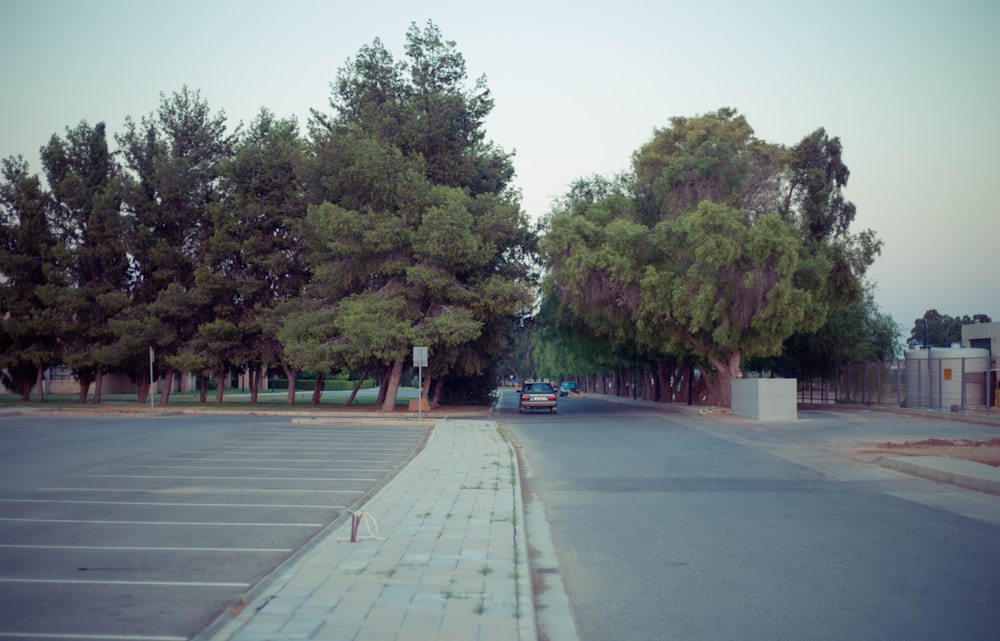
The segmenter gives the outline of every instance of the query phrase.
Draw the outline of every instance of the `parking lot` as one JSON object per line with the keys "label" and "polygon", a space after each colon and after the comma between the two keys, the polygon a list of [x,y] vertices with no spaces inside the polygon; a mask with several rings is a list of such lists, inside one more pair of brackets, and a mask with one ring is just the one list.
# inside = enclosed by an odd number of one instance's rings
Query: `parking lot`
{"label": "parking lot", "polygon": [[241,607],[243,597],[296,552],[323,534],[324,529],[393,475],[411,457],[427,434],[427,424],[295,424],[286,417],[198,417],[60,418],[54,417],[0,417],[0,638],[189,639],[227,610]]}

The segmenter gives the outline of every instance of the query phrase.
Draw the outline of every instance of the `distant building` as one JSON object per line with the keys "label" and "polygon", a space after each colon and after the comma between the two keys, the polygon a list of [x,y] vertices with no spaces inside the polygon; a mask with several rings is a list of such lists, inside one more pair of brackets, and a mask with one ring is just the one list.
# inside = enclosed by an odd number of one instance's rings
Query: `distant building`
{"label": "distant building", "polygon": [[967,348],[976,348],[989,350],[990,356],[990,363],[988,373],[987,388],[992,399],[994,407],[1000,407],[1000,389],[998,363],[1000,359],[1000,322],[968,324],[962,326],[961,335],[961,346]]}
{"label": "distant building", "polygon": [[961,343],[962,347],[980,348],[989,350],[992,358],[996,359],[1000,354],[1000,322],[994,322],[990,323],[980,323],[963,325],[961,331]]}

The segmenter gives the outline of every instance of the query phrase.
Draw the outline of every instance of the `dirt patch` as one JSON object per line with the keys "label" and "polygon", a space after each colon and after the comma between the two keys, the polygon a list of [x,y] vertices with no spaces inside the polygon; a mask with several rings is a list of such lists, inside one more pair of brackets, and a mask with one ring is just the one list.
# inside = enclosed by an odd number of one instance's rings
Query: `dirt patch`
{"label": "dirt patch", "polygon": [[853,458],[867,462],[871,462],[882,456],[902,455],[907,456],[943,456],[967,460],[1000,468],[1000,439],[992,439],[981,441],[966,439],[943,439],[933,438],[921,441],[869,443],[859,443],[849,447],[847,454]]}

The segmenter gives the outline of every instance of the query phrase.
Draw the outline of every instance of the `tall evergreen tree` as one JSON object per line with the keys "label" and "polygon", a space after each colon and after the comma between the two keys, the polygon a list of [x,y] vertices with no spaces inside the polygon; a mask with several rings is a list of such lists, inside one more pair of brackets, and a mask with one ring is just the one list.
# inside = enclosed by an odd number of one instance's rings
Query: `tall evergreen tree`
{"label": "tall evergreen tree", "polygon": [[213,231],[209,249],[205,282],[212,282],[215,302],[213,320],[199,326],[199,333],[208,345],[220,346],[220,336],[227,334],[239,336],[238,340],[230,342],[215,367],[230,366],[248,371],[251,400],[254,404],[267,367],[281,366],[291,375],[286,357],[277,338],[275,323],[281,320],[279,306],[301,295],[310,276],[304,257],[305,248],[299,235],[305,215],[305,190],[299,174],[304,146],[295,121],[279,119],[263,108],[240,138],[233,157],[222,165],[223,197],[212,207]]}
{"label": "tall evergreen tree", "polygon": [[[136,262],[139,276],[132,292],[133,304],[126,314],[132,322],[156,323],[161,333],[155,340],[160,360],[165,366],[165,382],[161,402],[168,403],[174,372],[182,365],[189,365],[187,359],[172,360],[193,340],[200,323],[212,320],[212,300],[207,292],[199,290],[195,275],[204,264],[213,230],[211,207],[219,198],[219,169],[222,161],[232,155],[235,135],[227,133],[225,113],[213,114],[198,92],[184,88],[168,97],[162,94],[159,109],[137,123],[128,118],[124,131],[117,139],[124,157],[127,174],[125,201],[132,224],[130,231],[130,252]],[[134,367],[143,362],[145,354],[122,355]],[[148,376],[140,364],[138,379]]]}
{"label": "tall evergreen tree", "polygon": [[407,34],[407,63],[397,63],[378,40],[363,49],[338,75],[331,101],[334,116],[315,114],[311,124],[310,205],[307,217],[312,234],[313,284],[298,311],[287,319],[282,334],[287,351],[307,355],[312,364],[375,371],[382,376],[381,409],[392,410],[402,370],[413,345],[427,345],[433,358],[430,374],[440,381],[473,377],[494,378],[499,357],[506,347],[511,324],[506,321],[530,305],[526,254],[532,251],[533,235],[508,184],[513,172],[508,154],[485,142],[484,120],[493,105],[483,79],[467,90],[464,58],[432,23],[421,29],[413,25]]}
{"label": "tall evergreen tree", "polygon": [[69,255],[70,281],[62,296],[63,324],[60,339],[64,364],[70,366],[80,386],[80,401],[85,403],[91,383],[96,383],[94,401],[100,403],[102,374],[115,362],[110,348],[113,341],[108,322],[124,306],[130,266],[125,245],[125,221],[121,213],[120,173],[108,148],[104,122],[92,127],[82,121],[76,128],[66,128],[65,140],[55,135],[41,151],[42,162],[53,197],[57,227]]}
{"label": "tall evergreen tree", "polygon": [[21,157],[9,157],[0,162],[0,171],[3,181],[0,185],[0,369],[4,370],[2,381],[24,400],[29,400],[32,387],[36,388],[38,401],[43,400],[43,373],[46,368],[58,362],[59,333],[61,328],[58,300],[66,285],[65,258],[53,226],[52,201],[44,191],[37,175],[29,175],[27,162]]}

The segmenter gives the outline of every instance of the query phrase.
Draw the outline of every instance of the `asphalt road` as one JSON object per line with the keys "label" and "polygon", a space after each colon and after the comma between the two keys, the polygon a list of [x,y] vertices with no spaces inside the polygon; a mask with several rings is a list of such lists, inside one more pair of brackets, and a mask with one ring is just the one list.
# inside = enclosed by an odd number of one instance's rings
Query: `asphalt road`
{"label": "asphalt road", "polygon": [[193,637],[257,586],[265,577],[318,536],[343,513],[391,476],[409,459],[427,434],[427,425],[293,424],[287,417],[164,417],[96,418],[0,417],[0,638],[179,641]]}
{"label": "asphalt road", "polygon": [[613,405],[585,398],[560,399],[559,414],[517,414],[514,394],[507,394],[498,416],[517,442],[528,469],[528,488],[543,506],[579,637],[582,641],[617,640],[885,640],[998,639],[1000,625],[1000,498],[951,488],[823,455],[812,446],[845,430],[878,441],[880,424],[898,431],[920,427],[895,418],[855,420],[848,414],[820,419],[813,417],[771,430],[750,423],[726,422]]}

